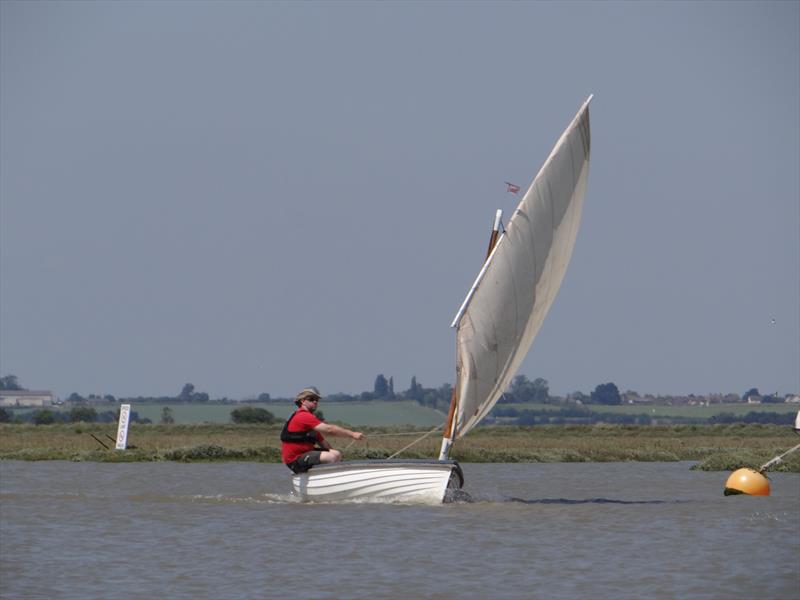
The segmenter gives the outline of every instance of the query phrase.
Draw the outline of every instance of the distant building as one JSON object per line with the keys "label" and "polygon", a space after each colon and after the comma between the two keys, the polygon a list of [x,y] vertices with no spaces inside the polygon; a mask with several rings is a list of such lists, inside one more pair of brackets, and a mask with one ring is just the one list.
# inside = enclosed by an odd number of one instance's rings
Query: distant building
{"label": "distant building", "polygon": [[788,394],[785,398],[785,403],[795,403],[800,404],[800,394]]}
{"label": "distant building", "polygon": [[46,391],[10,390],[0,390],[0,407],[41,407],[53,405],[53,396],[52,392]]}
{"label": "distant building", "polygon": [[749,396],[748,396],[746,400],[747,404],[761,404],[762,400],[761,396],[751,395]]}

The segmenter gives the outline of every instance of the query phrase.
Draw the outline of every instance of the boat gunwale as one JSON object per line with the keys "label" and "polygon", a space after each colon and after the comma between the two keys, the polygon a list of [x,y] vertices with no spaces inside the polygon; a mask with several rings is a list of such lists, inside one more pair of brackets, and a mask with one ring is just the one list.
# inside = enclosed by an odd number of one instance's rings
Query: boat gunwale
{"label": "boat gunwale", "polygon": [[293,477],[298,478],[304,476],[331,474],[340,471],[363,468],[388,469],[402,467],[418,468],[428,466],[434,467],[449,468],[451,472],[455,472],[463,487],[464,481],[463,470],[457,461],[450,459],[445,460],[431,459],[374,459],[372,460],[363,460],[345,461],[316,465],[304,473],[294,474]]}
{"label": "boat gunwale", "polygon": [[324,463],[313,466],[313,470],[326,469],[335,469],[350,466],[364,466],[368,465],[372,466],[376,465],[395,466],[409,465],[412,466],[424,465],[459,466],[457,461],[452,459],[441,460],[435,459],[365,459],[361,460],[347,460],[334,463]]}

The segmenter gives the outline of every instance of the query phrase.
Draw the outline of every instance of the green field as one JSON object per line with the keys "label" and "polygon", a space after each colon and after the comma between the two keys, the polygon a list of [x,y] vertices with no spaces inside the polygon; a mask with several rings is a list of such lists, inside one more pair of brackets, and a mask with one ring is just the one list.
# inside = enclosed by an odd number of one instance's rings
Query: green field
{"label": "green field", "polygon": [[[397,426],[430,427],[442,424],[446,417],[443,413],[410,401],[323,402],[320,407],[327,421],[343,423],[358,427],[377,426]],[[160,423],[163,409],[169,406],[176,424],[183,425],[205,423],[222,424],[231,422],[230,412],[240,406],[257,406],[270,411],[279,420],[285,420],[295,408],[290,401],[252,404],[182,403],[163,404],[159,403],[132,403],[132,410],[136,411],[141,419],[149,419],[154,423]],[[655,418],[674,418],[678,417],[706,419],[724,413],[731,413],[738,416],[743,416],[750,412],[796,413],[800,405],[779,403],[755,405],[743,404],[731,404],[704,406],[670,405],[585,405],[586,410],[596,413],[639,415],[643,414]],[[575,405],[522,403],[518,404],[500,404],[499,408],[512,408],[518,411],[528,410],[556,412]],[[94,406],[98,412],[116,409],[116,404],[99,404]],[[15,413],[28,413],[35,409],[14,409]],[[52,407],[53,410],[68,411],[67,408]]]}
{"label": "green field", "polygon": [[[443,423],[446,416],[442,413],[420,405],[413,401],[322,402],[320,407],[326,421],[346,423],[355,426],[395,426],[432,427]],[[131,410],[137,412],[140,419],[149,419],[154,423],[160,423],[164,407],[170,407],[175,424],[182,425],[205,423],[223,424],[231,422],[231,411],[241,406],[255,406],[268,410],[279,420],[284,421],[296,407],[289,401],[280,403],[234,404],[196,404],[176,403],[172,404],[150,403],[131,403]],[[98,413],[108,410],[116,410],[116,405],[99,404],[95,406]],[[34,409],[22,409],[17,412],[30,412]]]}
{"label": "green field", "polygon": [[[424,407],[413,401],[381,402],[332,402],[328,403],[322,402],[320,407],[326,421],[347,423],[356,426],[395,426],[402,425],[431,427],[443,423],[445,415],[437,411]],[[139,413],[140,418],[148,418],[155,423],[160,422],[163,409],[166,405],[171,408],[176,424],[209,423],[231,423],[230,412],[241,405],[195,404],[133,404],[131,408]],[[260,403],[251,405],[267,409],[280,420],[285,420],[296,409],[293,403]]]}
{"label": "green field", "polygon": [[[600,405],[596,404],[584,405],[587,410],[596,413],[601,413],[635,415],[648,415],[654,418],[663,417],[668,418],[681,417],[706,419],[724,413],[731,413],[737,416],[743,416],[751,412],[795,413],[800,409],[800,405],[780,403],[774,404],[752,404],[739,403],[735,404],[715,404],[708,406],[672,405]],[[529,403],[521,403],[517,404],[502,404],[498,406],[513,408],[519,411],[526,410],[549,411],[556,412],[568,407],[574,408],[576,405]]]}

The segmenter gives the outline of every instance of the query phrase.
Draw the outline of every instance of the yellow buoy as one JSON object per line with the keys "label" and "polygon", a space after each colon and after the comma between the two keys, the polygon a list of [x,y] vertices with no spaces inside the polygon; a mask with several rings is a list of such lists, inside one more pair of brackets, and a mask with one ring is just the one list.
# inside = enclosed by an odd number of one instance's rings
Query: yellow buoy
{"label": "yellow buoy", "polygon": [[724,495],[742,494],[758,496],[770,496],[770,487],[768,479],[762,474],[752,469],[746,468],[740,468],[732,473],[726,482],[725,486]]}

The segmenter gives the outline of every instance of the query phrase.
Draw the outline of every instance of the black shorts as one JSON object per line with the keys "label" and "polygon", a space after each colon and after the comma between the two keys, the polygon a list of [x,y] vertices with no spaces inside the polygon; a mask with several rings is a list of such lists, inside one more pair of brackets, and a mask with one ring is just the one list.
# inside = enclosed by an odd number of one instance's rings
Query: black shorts
{"label": "black shorts", "polygon": [[292,462],[286,465],[296,474],[304,473],[314,466],[322,463],[321,457],[322,451],[317,450],[313,450],[303,454]]}

